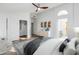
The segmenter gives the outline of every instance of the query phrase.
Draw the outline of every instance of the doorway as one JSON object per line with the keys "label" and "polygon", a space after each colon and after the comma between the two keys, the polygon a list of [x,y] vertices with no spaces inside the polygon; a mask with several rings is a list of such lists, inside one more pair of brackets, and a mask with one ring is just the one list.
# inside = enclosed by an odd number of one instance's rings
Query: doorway
{"label": "doorway", "polygon": [[20,38],[27,38],[27,21],[25,20],[21,20],[19,21],[20,27]]}

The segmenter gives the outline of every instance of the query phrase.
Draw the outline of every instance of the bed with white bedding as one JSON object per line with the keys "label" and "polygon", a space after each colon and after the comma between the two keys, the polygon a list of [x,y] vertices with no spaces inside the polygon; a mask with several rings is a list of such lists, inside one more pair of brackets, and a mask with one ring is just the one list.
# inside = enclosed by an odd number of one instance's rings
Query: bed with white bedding
{"label": "bed with white bedding", "polygon": [[50,39],[47,41],[41,44],[34,54],[35,55],[56,55],[57,53],[57,55],[61,54],[58,49],[58,48],[61,44],[66,38],[59,38],[55,39]]}
{"label": "bed with white bedding", "polygon": [[[52,50],[52,48],[55,48],[57,44],[58,45],[58,43],[60,42],[60,45],[63,41],[66,38],[62,38],[62,39],[52,39],[52,38],[45,37],[42,39],[42,38],[36,38],[35,40],[22,41],[22,42],[13,41],[13,45],[15,48],[17,52],[18,55],[24,55],[25,54],[25,55],[35,55],[35,54],[38,54],[39,52],[41,52],[42,49],[48,49],[51,48],[51,50],[48,50],[48,52]],[[52,47],[49,46],[51,45]],[[43,47],[43,46],[45,46]],[[24,48],[26,48],[24,49]],[[43,52],[45,52],[43,51]],[[45,47],[46,46],[46,47]],[[40,50],[40,51],[39,50]],[[38,51],[39,51],[39,52]],[[28,52],[28,53],[27,53]]]}
{"label": "bed with white bedding", "polygon": [[[32,41],[27,45],[25,46],[24,50],[24,54],[27,55],[50,55],[54,53],[55,53],[57,52],[53,52],[58,48],[59,45],[60,47],[61,43],[67,38],[59,38],[55,39],[49,38],[50,39],[45,38],[41,40],[39,39],[35,39],[37,40]],[[60,53],[59,52],[59,54],[60,54]]]}
{"label": "bed with white bedding", "polygon": [[[67,39],[67,37],[62,37],[64,38],[58,38],[54,39],[50,38],[45,38],[41,39],[43,38],[38,39],[40,38],[33,40],[32,40],[28,42],[27,42],[23,45],[20,47],[23,49],[18,49],[17,50],[19,53],[20,51],[21,50],[22,54],[19,55],[74,55],[79,54],[79,50],[78,52],[79,48],[79,44],[78,43],[76,48],[75,42],[76,44],[76,39],[74,38],[70,40],[70,41],[66,43],[65,47],[63,49],[63,41],[64,43]],[[63,52],[59,51],[62,50],[63,50]],[[17,48],[17,47],[16,46],[16,48]],[[22,50],[23,50],[23,51],[22,52]]]}

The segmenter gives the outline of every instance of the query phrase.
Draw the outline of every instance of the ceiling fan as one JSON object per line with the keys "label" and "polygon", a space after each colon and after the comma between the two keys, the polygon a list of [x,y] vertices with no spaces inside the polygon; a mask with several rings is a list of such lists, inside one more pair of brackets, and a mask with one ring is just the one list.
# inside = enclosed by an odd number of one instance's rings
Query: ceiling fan
{"label": "ceiling fan", "polygon": [[40,7],[40,6],[39,2],[38,4],[32,3],[32,5],[33,5],[37,8],[36,11],[36,12],[40,9],[47,9],[49,7]]}

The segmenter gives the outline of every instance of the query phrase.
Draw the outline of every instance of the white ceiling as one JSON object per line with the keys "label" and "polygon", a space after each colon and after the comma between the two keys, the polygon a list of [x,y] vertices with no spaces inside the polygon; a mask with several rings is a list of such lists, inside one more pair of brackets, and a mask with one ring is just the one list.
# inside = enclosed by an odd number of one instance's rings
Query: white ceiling
{"label": "white ceiling", "polygon": [[[34,6],[30,3],[0,3],[0,11],[3,12],[34,12],[36,8],[35,6]],[[57,6],[61,4],[62,3],[40,3],[40,6],[48,6],[50,8],[56,7]]]}

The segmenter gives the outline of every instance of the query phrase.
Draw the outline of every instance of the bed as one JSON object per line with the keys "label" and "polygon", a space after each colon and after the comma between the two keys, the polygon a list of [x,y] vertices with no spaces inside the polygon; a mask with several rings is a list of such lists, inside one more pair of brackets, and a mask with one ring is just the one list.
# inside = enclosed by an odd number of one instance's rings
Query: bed
{"label": "bed", "polygon": [[29,40],[21,43],[24,43],[22,44],[18,43],[17,46],[15,43],[14,46],[16,50],[18,55],[79,55],[79,39],[78,38],[74,38],[70,39],[66,37],[59,38],[55,38],[43,37],[39,37],[41,38],[37,38],[33,40]]}
{"label": "bed", "polygon": [[[39,42],[38,40],[40,39],[36,40],[37,41],[37,43],[34,41],[35,43],[33,44],[33,41],[31,41],[29,44],[27,44],[25,48],[27,48],[27,49],[24,50],[29,52],[28,53],[26,52],[24,53],[25,55],[79,55],[79,39],[78,38],[72,38],[72,39],[70,39],[66,37],[62,37],[62,38],[56,38],[56,39],[53,39],[53,38],[43,38],[43,39],[41,38],[42,39],[39,44],[37,44]],[[32,45],[29,45],[31,43]],[[29,46],[28,46],[29,45]],[[30,46],[30,47],[29,47]],[[28,47],[28,48],[27,48]]]}
{"label": "bed", "polygon": [[[54,39],[49,37],[42,37],[32,40],[25,41],[25,42],[26,43],[22,42],[23,44],[18,43],[17,46],[15,43],[14,45],[16,46],[14,46],[17,52],[17,54],[22,55],[47,55],[55,53],[56,55],[56,52],[53,51],[55,50],[59,47],[57,46],[60,46],[62,43],[66,38],[67,37],[62,38],[58,38]],[[59,54],[60,54],[61,53],[59,53]],[[58,54],[58,53],[57,53],[57,54]]]}

